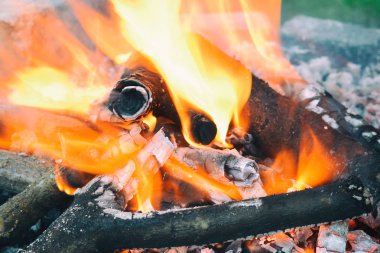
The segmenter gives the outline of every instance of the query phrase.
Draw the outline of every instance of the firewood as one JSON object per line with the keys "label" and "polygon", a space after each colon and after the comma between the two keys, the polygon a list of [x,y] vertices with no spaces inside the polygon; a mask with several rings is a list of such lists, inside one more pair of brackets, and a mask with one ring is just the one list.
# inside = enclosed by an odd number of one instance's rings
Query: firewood
{"label": "firewood", "polygon": [[183,147],[185,148],[177,148],[173,154],[173,158],[195,169],[202,169],[215,179],[223,181],[227,178],[231,180],[235,185],[242,186],[251,186],[253,182],[259,179],[258,166],[254,160],[241,156],[235,149],[234,151],[228,150],[219,150],[208,148],[201,149],[189,148]]}
{"label": "firewood", "polygon": [[359,179],[352,178],[336,182],[320,187],[292,193],[279,195],[274,195],[258,199],[235,202],[230,202],[218,205],[153,212],[145,214],[125,212],[115,201],[117,193],[112,186],[112,177],[97,177],[78,192],[71,206],[35,241],[27,247],[27,252],[111,252],[117,249],[134,248],[159,248],[172,246],[197,245],[207,244],[246,237],[290,228],[340,220],[368,213],[372,208],[366,192]]}
{"label": "firewood", "polygon": [[50,161],[39,158],[22,153],[18,153],[0,150],[0,189],[16,194],[21,192],[30,184],[35,182],[40,179],[42,175],[49,171],[52,172],[53,167]]}
{"label": "firewood", "polygon": [[[169,90],[166,84],[159,74],[142,67],[137,68],[126,70],[111,92],[109,97],[106,103],[109,110],[113,112],[116,116],[122,120],[128,121],[135,120],[147,114],[152,111],[154,116],[159,117],[165,117],[170,119],[180,125],[179,117],[171,98]],[[214,122],[205,115],[194,111],[188,111],[191,123],[191,132],[195,141],[205,145],[209,144],[215,138],[217,130]],[[103,118],[113,121],[110,115]]]}
{"label": "firewood", "polygon": [[20,240],[32,225],[47,212],[53,208],[68,202],[71,199],[64,193],[59,191],[56,185],[54,174],[50,172],[47,172],[34,183],[25,188],[25,190],[10,199],[0,207],[0,247]]}
{"label": "firewood", "polygon": [[[334,154],[334,158],[338,161],[344,161],[341,167],[346,167],[337,173],[336,178],[346,175],[356,175],[366,186],[373,196],[375,196],[374,203],[379,202],[380,180],[372,180],[380,175],[380,164],[373,163],[373,158],[379,159],[380,155],[374,146],[364,143],[360,138],[356,138],[346,130],[347,121],[346,117],[349,116],[342,105],[327,94],[319,94],[317,100],[310,104],[313,99],[314,94],[308,94],[302,97],[302,101],[298,101],[281,95],[269,87],[267,83],[253,75],[251,95],[243,111],[243,115],[248,115],[250,124],[248,133],[252,134],[258,148],[262,151],[265,156],[274,157],[282,150],[287,149],[295,151],[299,150],[299,143],[304,134],[309,130],[315,133],[321,143],[329,152]],[[372,169],[367,169],[368,164]],[[320,107],[318,110],[314,107]]]}
{"label": "firewood", "polygon": [[348,221],[341,221],[328,225],[324,225],[320,226],[319,231],[317,242],[316,253],[332,253],[334,252],[339,253],[345,253],[346,251],[347,238],[348,228]]}
{"label": "firewood", "polygon": [[[128,201],[132,199],[136,192],[139,183],[138,181],[139,179],[133,177],[133,173],[135,172],[136,168],[141,171],[145,174],[156,174],[161,166],[162,167],[169,158],[174,151],[175,145],[171,141],[166,135],[164,131],[161,129],[154,135],[144,147],[136,156],[136,160],[128,161],[125,167],[116,171],[113,175],[113,181],[116,189],[122,193],[122,198],[124,209],[127,205]],[[149,211],[154,210],[150,203],[146,203],[145,211]],[[153,162],[149,163],[151,158],[153,158]]]}

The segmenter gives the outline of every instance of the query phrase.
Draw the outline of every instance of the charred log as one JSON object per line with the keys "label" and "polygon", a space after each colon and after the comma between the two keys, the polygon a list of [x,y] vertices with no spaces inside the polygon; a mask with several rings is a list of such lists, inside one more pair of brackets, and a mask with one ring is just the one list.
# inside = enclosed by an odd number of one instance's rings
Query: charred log
{"label": "charred log", "polygon": [[201,114],[193,114],[191,117],[191,132],[193,137],[195,141],[200,143],[204,145],[208,145],[209,144],[213,141],[215,137],[217,132],[217,128],[215,124],[212,120],[205,116]]}
{"label": "charred log", "polygon": [[146,214],[124,212],[119,205],[115,202],[116,194],[111,185],[112,179],[108,177],[94,179],[77,194],[71,207],[62,215],[34,242],[28,246],[27,251],[32,252],[50,251],[59,252],[111,252],[116,249],[133,248],[152,248],[172,246],[195,245],[200,245],[240,238],[296,227],[340,220],[360,215],[368,212],[372,209],[361,182],[354,178],[332,183],[321,187],[282,195],[275,195],[257,199],[203,207],[154,212]]}
{"label": "charred log", "polygon": [[[310,130],[318,137],[318,139],[327,150],[332,153],[337,161],[348,161],[340,166],[347,169],[341,171],[337,177],[343,177],[348,174],[358,176],[371,192],[375,196],[379,196],[380,184],[380,165],[371,162],[373,157],[379,158],[379,154],[374,146],[366,145],[356,139],[344,130],[343,124],[348,124],[347,120],[343,121],[334,120],[338,116],[343,119],[348,115],[341,105],[333,110],[331,106],[334,104],[333,98],[322,94],[317,100],[310,104],[310,93],[302,103],[281,95],[272,89],[262,80],[252,75],[252,89],[250,98],[243,112],[249,115],[250,123],[249,133],[252,134],[258,148],[263,151],[265,155],[275,157],[278,152],[284,149],[288,149],[298,152],[300,141],[304,134]],[[372,169],[365,168],[370,165]],[[321,108],[324,104],[326,109]],[[380,199],[374,199],[375,202]]]}
{"label": "charred log", "polygon": [[44,176],[34,183],[30,185],[23,191],[9,200],[0,207],[0,246],[6,245],[21,239],[32,225],[40,218],[50,210],[63,204],[68,202],[71,199],[64,193],[59,191],[56,185],[54,174],[47,172]]}
{"label": "charred log", "polygon": [[177,122],[179,122],[179,118],[167,87],[160,75],[142,67],[137,67],[137,68],[126,70],[111,92],[107,104],[108,108],[115,113],[115,115],[124,120],[133,120],[145,115],[150,111],[152,111],[156,117],[163,116],[172,119]]}
{"label": "charred log", "polygon": [[[160,75],[142,67],[137,67],[126,71],[111,92],[107,104],[108,109],[114,113],[119,118],[126,121],[134,120],[143,116],[152,111],[154,116],[159,117],[165,117],[180,125],[180,120],[170,95],[169,89],[163,80]],[[191,132],[195,141],[207,146],[215,138],[217,130],[214,122],[206,116],[197,112],[188,112],[191,122]]]}

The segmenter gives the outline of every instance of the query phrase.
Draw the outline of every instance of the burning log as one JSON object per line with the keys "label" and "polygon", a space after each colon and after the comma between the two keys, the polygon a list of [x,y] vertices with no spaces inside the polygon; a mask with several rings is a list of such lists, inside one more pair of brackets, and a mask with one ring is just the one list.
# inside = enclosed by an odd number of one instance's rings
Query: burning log
{"label": "burning log", "polygon": [[173,158],[195,169],[199,168],[203,169],[214,178],[222,181],[226,178],[230,179],[235,185],[242,186],[251,186],[253,182],[259,179],[258,166],[254,160],[243,157],[235,150],[234,151],[228,150],[218,150],[207,148],[203,149],[183,148],[177,148],[173,154]]}
{"label": "burning log", "polygon": [[[379,156],[374,146],[366,144],[361,140],[356,139],[346,131],[344,126],[350,123],[345,119],[348,115],[342,105],[338,106],[336,101],[330,96],[322,94],[316,103],[308,104],[310,102],[309,98],[313,98],[316,93],[306,92],[302,102],[298,102],[287,97],[281,95],[268,86],[264,81],[252,75],[252,88],[251,95],[244,109],[244,113],[249,114],[250,127],[248,132],[252,134],[258,148],[267,156],[275,157],[280,151],[288,149],[288,150],[299,151],[299,146],[300,140],[306,129],[310,129],[318,138],[321,143],[329,152],[334,154],[334,158],[341,161],[349,161],[341,167],[346,167],[346,172],[340,171],[336,177],[347,177],[347,175],[355,175],[361,180],[374,197],[373,202],[379,202],[380,180],[374,180],[380,174],[380,166],[373,163],[373,159],[378,160]],[[344,120],[334,120],[338,117]],[[369,170],[367,166],[374,166]]]}
{"label": "burning log", "polygon": [[334,253],[332,252],[341,253],[345,253],[346,251],[347,238],[348,228],[348,222],[344,221],[340,222],[337,222],[330,225],[324,225],[320,226],[319,231],[316,250],[317,253],[329,253],[327,252]]}
{"label": "burning log", "polygon": [[363,186],[359,180],[352,178],[336,182],[317,188],[286,194],[270,196],[254,200],[247,200],[239,202],[230,202],[218,205],[153,212],[147,214],[124,212],[115,200],[116,194],[110,177],[97,177],[76,194],[73,204],[34,242],[27,247],[27,251],[36,252],[111,252],[117,249],[132,248],[157,248],[161,247],[206,244],[251,236],[295,227],[335,221],[357,216],[370,211],[371,205]]}
{"label": "burning log", "polygon": [[34,183],[30,185],[23,191],[9,200],[0,207],[0,245],[6,245],[22,238],[24,234],[33,224],[47,212],[53,208],[63,204],[70,199],[65,193],[59,191],[56,185],[54,174],[47,172],[46,174]]}
{"label": "burning log", "polygon": [[[154,116],[159,117],[166,117],[179,124],[180,124],[179,117],[172,100],[167,86],[160,75],[142,67],[126,70],[111,92],[107,102],[107,108],[115,114],[119,119],[127,121],[134,120],[148,114],[151,110]],[[215,123],[206,116],[196,112],[189,112],[192,127],[191,131],[195,141],[205,145],[209,144],[215,138],[217,130]]]}

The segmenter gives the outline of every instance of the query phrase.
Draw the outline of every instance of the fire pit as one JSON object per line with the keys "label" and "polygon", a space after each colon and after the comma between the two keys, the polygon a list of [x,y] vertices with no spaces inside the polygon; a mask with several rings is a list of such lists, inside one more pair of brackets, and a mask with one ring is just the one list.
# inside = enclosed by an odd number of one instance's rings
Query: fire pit
{"label": "fire pit", "polygon": [[[0,22],[3,41],[0,47],[2,90],[0,110],[0,147],[9,151],[2,151],[0,188],[11,195],[19,193],[0,206],[0,245],[24,247],[27,252],[119,252],[126,248],[159,251],[201,251],[240,252],[243,248],[250,252],[268,251],[299,252],[333,252],[358,251],[375,252],[380,249],[377,215],[380,185],[380,131],[346,109],[342,104],[319,86],[307,83],[283,55],[279,41],[279,14],[281,2],[245,1],[216,6],[209,1],[183,2],[179,1],[165,2],[111,0],[97,4],[71,0],[57,6],[54,11],[33,6],[31,13],[20,16],[10,24]],[[289,24],[286,29],[288,52],[300,52],[292,49],[296,36],[290,36],[293,28]],[[291,57],[295,63],[305,56],[294,53]],[[296,68],[303,74],[308,67],[300,65]]]}

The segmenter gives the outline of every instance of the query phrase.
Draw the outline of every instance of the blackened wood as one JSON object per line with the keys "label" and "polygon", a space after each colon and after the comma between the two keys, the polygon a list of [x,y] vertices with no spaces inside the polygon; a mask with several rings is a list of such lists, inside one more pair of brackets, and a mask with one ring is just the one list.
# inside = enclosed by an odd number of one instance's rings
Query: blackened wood
{"label": "blackened wood", "polygon": [[357,216],[369,212],[371,206],[360,180],[353,178],[312,189],[286,194],[270,196],[258,199],[238,202],[230,202],[218,205],[155,212],[146,214],[123,212],[114,201],[115,193],[110,186],[111,180],[105,177],[94,179],[77,195],[71,207],[61,216],[34,242],[26,248],[30,252],[111,252],[117,249],[134,248],[155,248],[171,246],[196,245],[208,244],[246,237],[296,227],[335,221]]}
{"label": "blackened wood", "polygon": [[70,198],[64,193],[59,191],[56,185],[54,174],[48,171],[44,176],[40,178],[34,183],[30,185],[23,191],[10,199],[0,207],[0,246],[8,245],[21,239],[33,224],[50,210],[61,205],[66,202],[68,202]]}
{"label": "blackened wood", "polygon": [[211,143],[214,139],[217,133],[217,129],[216,125],[212,120],[205,116],[201,114],[193,114],[191,117],[191,132],[195,141],[204,145],[207,145]]}
{"label": "blackened wood", "polygon": [[[323,113],[319,114],[309,108],[303,103],[281,95],[269,87],[267,83],[252,75],[252,88],[251,95],[244,109],[244,113],[249,115],[250,125],[249,131],[253,136],[259,149],[263,151],[265,155],[275,157],[282,149],[288,149],[298,152],[301,138],[310,139],[310,131],[312,131],[327,151],[329,151],[338,166],[343,169],[337,172],[337,177],[346,177],[349,175],[354,175],[360,178],[374,197],[375,202],[379,201],[380,181],[380,153],[373,147],[368,145],[364,145],[342,128],[342,121],[334,120],[337,114],[341,114],[340,118],[344,118],[346,112],[341,109],[332,110],[331,107],[326,107]],[[334,103],[338,102],[332,101],[332,97],[323,96],[323,104]],[[322,118],[327,116],[331,120],[329,123]],[[344,108],[342,105],[338,108]]]}

